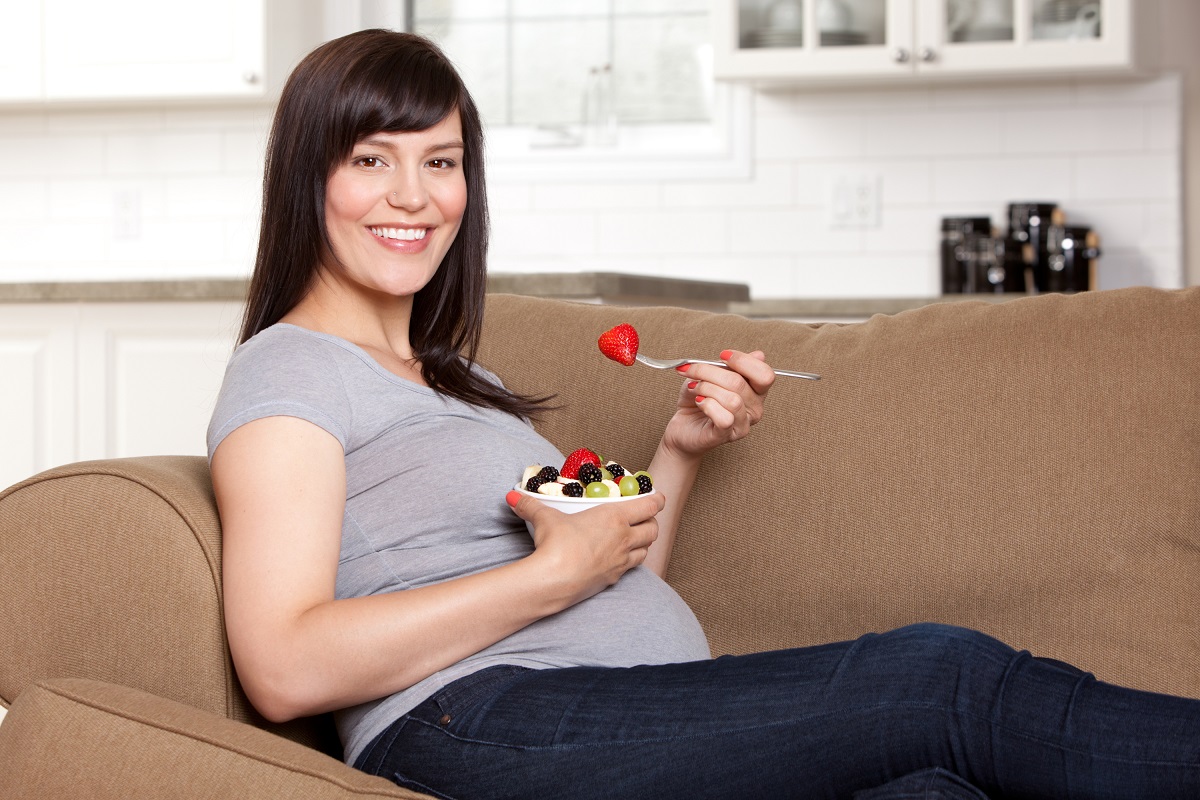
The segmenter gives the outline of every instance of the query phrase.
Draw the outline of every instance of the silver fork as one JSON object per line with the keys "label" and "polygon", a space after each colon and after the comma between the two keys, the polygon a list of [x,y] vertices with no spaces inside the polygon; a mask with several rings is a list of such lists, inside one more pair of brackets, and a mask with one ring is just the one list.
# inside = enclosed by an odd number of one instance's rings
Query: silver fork
{"label": "silver fork", "polygon": [[[728,368],[727,364],[722,361],[683,358],[679,359],[660,359],[651,357],[638,353],[635,357],[636,361],[656,369],[672,369],[687,364],[705,364]],[[822,376],[812,373],[774,369],[776,375],[814,380],[819,380]]]}

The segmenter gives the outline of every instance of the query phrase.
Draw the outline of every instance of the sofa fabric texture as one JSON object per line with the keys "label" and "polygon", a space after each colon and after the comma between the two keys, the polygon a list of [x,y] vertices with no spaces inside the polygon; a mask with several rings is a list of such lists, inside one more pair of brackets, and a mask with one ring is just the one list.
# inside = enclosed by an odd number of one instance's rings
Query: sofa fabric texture
{"label": "sofa fabric texture", "polygon": [[[176,702],[117,685],[81,679],[62,679],[32,685],[17,701],[11,720],[0,726],[0,752],[6,753],[0,769],[0,795],[8,800],[42,800],[55,797],[141,797],[234,798],[289,797],[297,800],[351,798],[415,798],[422,797],[381,778],[354,770],[319,752],[256,728]],[[97,760],[96,753],[123,752],[124,758]]]}
{"label": "sofa fabric texture", "polygon": [[[489,296],[480,361],[518,392],[555,395],[559,408],[534,423],[564,452],[585,445],[627,464],[646,465],[676,401],[680,375],[607,361],[596,348],[598,334],[620,322],[632,323],[649,355],[715,357],[725,348],[764,350],[774,366],[822,373],[821,382],[779,379],[770,393],[766,418],[747,439],[710,453],[690,497],[668,578],[698,615],[715,654],[814,644],[924,620],[963,625],[1133,687],[1200,697],[1200,644],[1194,600],[1200,567],[1200,290],[1135,289],[993,301],[960,300],[850,324],[799,324],[669,308],[597,306],[506,295]],[[93,766],[137,761],[142,724],[126,720],[126,710],[162,700],[179,731],[214,723],[247,729],[246,754],[288,746],[272,733],[338,756],[328,717],[268,726],[250,707],[237,684],[221,623],[219,526],[203,457],[150,456],[65,465],[0,493],[0,702],[13,708],[0,729],[0,764],[28,748],[75,735],[47,718],[87,717],[83,743],[57,743]],[[264,770],[190,744],[176,757],[229,773]],[[315,752],[312,769],[334,781],[350,781],[342,765]],[[21,775],[45,776],[31,761]],[[125,796],[100,790],[80,796]]]}

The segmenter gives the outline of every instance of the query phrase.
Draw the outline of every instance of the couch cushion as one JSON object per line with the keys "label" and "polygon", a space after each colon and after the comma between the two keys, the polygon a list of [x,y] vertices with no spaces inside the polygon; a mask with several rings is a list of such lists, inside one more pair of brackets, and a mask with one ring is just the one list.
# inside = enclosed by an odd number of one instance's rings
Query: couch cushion
{"label": "couch cushion", "polygon": [[10,800],[75,797],[97,800],[134,797],[223,798],[415,798],[423,797],[379,778],[362,773],[318,752],[259,729],[132,689],[90,680],[65,679],[32,685],[15,701],[0,730],[0,796]]}

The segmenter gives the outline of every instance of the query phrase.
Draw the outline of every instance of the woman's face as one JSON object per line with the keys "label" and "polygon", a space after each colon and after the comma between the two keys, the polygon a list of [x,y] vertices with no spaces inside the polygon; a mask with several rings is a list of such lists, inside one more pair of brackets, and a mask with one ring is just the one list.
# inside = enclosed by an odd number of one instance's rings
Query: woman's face
{"label": "woman's face", "polygon": [[373,134],[358,142],[347,157],[335,166],[326,186],[325,219],[336,262],[321,265],[327,277],[372,291],[395,296],[411,296],[427,284],[435,273],[458,232],[467,202],[466,181],[462,166],[464,151],[460,115],[456,110],[435,126],[423,131]]}

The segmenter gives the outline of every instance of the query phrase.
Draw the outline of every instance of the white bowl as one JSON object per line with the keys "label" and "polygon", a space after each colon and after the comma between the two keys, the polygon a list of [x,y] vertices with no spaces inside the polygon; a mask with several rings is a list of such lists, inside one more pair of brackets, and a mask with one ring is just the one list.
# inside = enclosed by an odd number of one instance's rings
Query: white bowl
{"label": "white bowl", "polygon": [[[653,487],[650,492],[643,495],[636,495],[602,498],[590,498],[584,497],[576,498],[563,496],[547,495],[528,491],[522,488],[521,484],[517,484],[513,488],[524,496],[532,497],[564,513],[576,513],[592,507],[622,502],[653,494],[657,491]],[[532,534],[532,526],[527,520],[526,524]]]}

